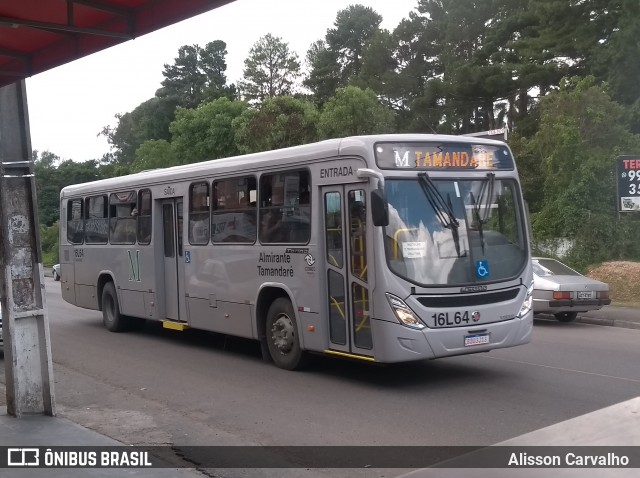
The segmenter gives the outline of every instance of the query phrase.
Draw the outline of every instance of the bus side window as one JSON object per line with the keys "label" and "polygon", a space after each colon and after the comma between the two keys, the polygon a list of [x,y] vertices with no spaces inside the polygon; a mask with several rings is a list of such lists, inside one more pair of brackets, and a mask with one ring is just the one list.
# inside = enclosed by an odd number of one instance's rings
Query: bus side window
{"label": "bus side window", "polygon": [[209,241],[210,207],[210,192],[209,183],[205,182],[191,184],[189,191],[189,222],[188,231],[190,244],[197,245],[207,245]]}
{"label": "bus side window", "polygon": [[84,232],[83,211],[83,203],[82,199],[74,199],[67,202],[67,240],[73,244],[81,244],[83,241]]}
{"label": "bus side window", "polygon": [[256,238],[256,209],[255,205],[256,191],[256,178],[252,176],[229,178],[214,182],[213,189],[214,194],[213,201],[213,208],[211,221],[212,225],[212,242],[217,243],[254,243]]}
{"label": "bus side window", "polygon": [[308,171],[296,171],[262,176],[260,182],[260,242],[265,243],[293,243],[302,244],[309,241],[310,235],[309,176]]}
{"label": "bus side window", "polygon": [[138,243],[143,244],[149,244],[151,240],[152,224],[152,200],[151,191],[147,189],[139,191],[138,196],[138,224],[137,233]]}
{"label": "bus side window", "polygon": [[137,206],[137,199],[135,191],[128,191],[119,193],[112,193],[110,197],[109,213],[110,229],[109,227],[110,242],[114,244],[135,244],[136,240]]}
{"label": "bus side window", "polygon": [[85,198],[85,239],[86,243],[106,244],[108,240],[108,203],[106,195],[102,195]]}

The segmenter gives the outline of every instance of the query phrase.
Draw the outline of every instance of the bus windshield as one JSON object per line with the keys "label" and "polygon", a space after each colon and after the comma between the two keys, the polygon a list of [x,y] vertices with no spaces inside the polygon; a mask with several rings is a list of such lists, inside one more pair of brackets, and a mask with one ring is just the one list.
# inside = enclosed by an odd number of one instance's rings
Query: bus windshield
{"label": "bus windshield", "polygon": [[384,185],[389,205],[389,224],[385,229],[385,246],[387,261],[392,272],[415,284],[425,286],[457,286],[505,280],[517,277],[526,265],[527,253],[524,218],[518,200],[517,182],[512,179],[496,179],[492,172],[479,179],[432,179],[422,172],[417,179],[388,179]]}

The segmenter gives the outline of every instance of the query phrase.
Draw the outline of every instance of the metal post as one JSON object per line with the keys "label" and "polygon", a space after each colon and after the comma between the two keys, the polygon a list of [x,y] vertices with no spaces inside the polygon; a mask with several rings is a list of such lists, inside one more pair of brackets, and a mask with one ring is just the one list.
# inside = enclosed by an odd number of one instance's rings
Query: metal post
{"label": "metal post", "polygon": [[0,88],[0,296],[3,315],[7,412],[17,418],[24,414],[38,414],[55,415],[53,372],[39,235],[35,181],[33,170],[25,81],[21,80],[11,85]]}

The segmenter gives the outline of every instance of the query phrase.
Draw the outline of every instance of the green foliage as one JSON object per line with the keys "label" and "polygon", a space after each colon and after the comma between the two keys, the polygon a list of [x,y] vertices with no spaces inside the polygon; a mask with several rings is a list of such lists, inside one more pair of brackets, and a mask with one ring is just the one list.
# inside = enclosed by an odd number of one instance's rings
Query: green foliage
{"label": "green foliage", "polygon": [[317,131],[318,113],[314,105],[307,101],[285,96],[270,99],[266,99],[258,109],[248,109],[233,121],[236,145],[241,153],[250,153],[293,146],[312,142],[317,140]]}
{"label": "green foliage", "polygon": [[321,105],[330,97],[335,93],[336,89],[340,86],[341,78],[340,70],[337,66],[337,53],[328,49],[326,43],[322,40],[318,40],[312,44],[307,52],[306,59],[309,69],[309,73],[303,81],[303,85],[312,91],[317,104]]}
{"label": "green foliage", "polygon": [[262,102],[267,98],[271,98],[293,94],[295,81],[300,74],[300,64],[296,53],[291,52],[287,43],[268,33],[254,44],[249,53],[249,57],[245,59],[244,80],[239,83],[239,87],[245,100]]}
{"label": "green foliage", "polygon": [[171,125],[173,154],[179,164],[193,163],[207,159],[214,159],[237,155],[239,151],[235,142],[235,131],[232,125],[234,120],[240,116],[248,107],[246,103],[241,101],[230,101],[225,96],[209,103],[203,104],[195,109],[179,109],[175,120]]}
{"label": "green foliage", "polygon": [[129,170],[131,174],[134,173],[152,169],[168,167],[178,164],[175,153],[170,143],[164,140],[147,140],[136,151],[136,157]]}
{"label": "green foliage", "polygon": [[356,78],[361,73],[363,55],[368,43],[378,32],[382,17],[371,8],[356,4],[348,7],[338,12],[333,28],[328,30],[326,36],[326,42],[330,51],[334,52],[338,61],[340,81],[341,86],[346,86],[350,78]]}
{"label": "green foliage", "polygon": [[148,140],[170,140],[169,124],[174,120],[176,106],[178,102],[177,97],[159,98],[155,97],[142,103],[129,113],[115,115],[119,123],[114,129],[108,126],[103,129],[102,134],[106,136],[109,143],[115,150],[114,162],[120,165],[129,165],[134,161],[136,156],[135,152],[141,144]]}
{"label": "green foliage", "polygon": [[[200,104],[205,96],[210,98],[218,96],[226,96],[229,92],[226,86],[226,42],[219,40],[208,42],[204,49],[197,45],[186,45],[179,48],[178,55],[173,65],[164,64],[162,87],[156,92],[156,96],[166,98],[173,98],[179,106],[193,108]],[[150,139],[161,139],[159,138],[146,138]]]}
{"label": "green foliage", "polygon": [[639,224],[620,223],[616,217],[615,158],[624,152],[640,151],[640,137],[629,132],[627,124],[628,116],[625,109],[611,100],[605,91],[591,78],[566,80],[558,92],[549,95],[540,102],[541,120],[539,130],[533,138],[519,140],[521,176],[530,196],[534,237],[539,241],[556,238],[568,238],[573,244],[568,261],[577,267],[612,259],[639,259],[635,246],[619,235],[631,233]]}
{"label": "green foliage", "polygon": [[43,263],[49,265],[59,263],[59,224],[57,221],[51,226],[40,225],[40,240],[43,257]]}
{"label": "green foliage", "polygon": [[38,151],[34,151],[34,171],[36,183],[36,189],[38,204],[38,217],[41,225],[52,226],[59,218],[59,197],[61,189],[68,185],[92,181],[105,177],[102,169],[95,160],[83,162],[76,162],[69,160],[56,164],[60,161],[59,157],[47,151],[39,155]]}
{"label": "green foliage", "polygon": [[577,269],[583,271],[590,265],[597,264],[608,261],[627,260],[640,261],[640,243],[637,239],[640,235],[640,219],[637,215],[621,214],[620,218],[612,214],[583,214],[581,222],[574,236],[573,245],[567,257],[563,259]]}
{"label": "green foliage", "polygon": [[318,130],[322,138],[330,138],[354,135],[361,135],[393,132],[394,114],[392,110],[380,104],[374,92],[369,89],[365,90],[352,86],[338,90],[335,96],[329,99],[323,107],[318,126]]}

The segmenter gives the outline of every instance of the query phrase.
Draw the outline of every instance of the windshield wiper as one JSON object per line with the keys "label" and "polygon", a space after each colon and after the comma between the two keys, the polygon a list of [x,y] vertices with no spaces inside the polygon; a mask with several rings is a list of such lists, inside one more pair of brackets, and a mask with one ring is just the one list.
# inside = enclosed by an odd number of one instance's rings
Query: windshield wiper
{"label": "windshield wiper", "polygon": [[429,203],[433,209],[438,220],[443,227],[451,230],[455,248],[458,257],[461,257],[460,253],[459,232],[458,234],[459,223],[454,214],[450,196],[448,193],[446,201],[426,173],[419,173],[418,176],[420,180],[419,183]]}
{"label": "windshield wiper", "polygon": [[[476,200],[471,191],[470,195],[475,207],[473,208],[476,221],[481,242],[482,253],[485,254],[485,244],[483,232],[483,226],[488,221],[490,213],[490,208],[493,196],[495,177],[495,173],[488,173],[487,178],[483,180],[482,185],[478,194],[478,199]],[[481,209],[483,206],[484,202],[484,208],[481,215]]]}

